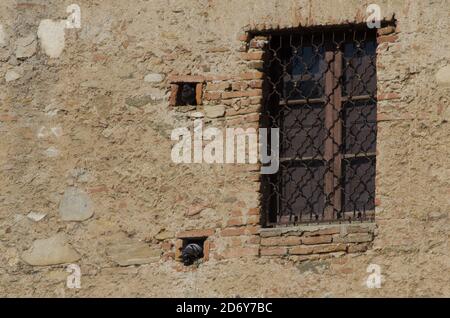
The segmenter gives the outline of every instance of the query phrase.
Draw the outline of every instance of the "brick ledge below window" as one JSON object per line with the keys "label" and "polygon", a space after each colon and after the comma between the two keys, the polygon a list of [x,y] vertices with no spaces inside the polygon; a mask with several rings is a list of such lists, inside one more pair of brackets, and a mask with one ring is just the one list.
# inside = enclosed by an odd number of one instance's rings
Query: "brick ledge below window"
{"label": "brick ledge below window", "polygon": [[376,234],[377,223],[369,222],[363,222],[361,223],[333,224],[309,225],[303,225],[287,227],[269,228],[263,228],[258,231],[261,237],[260,248],[260,256],[281,256],[312,255],[341,252],[342,253],[355,253],[364,252],[369,249]]}

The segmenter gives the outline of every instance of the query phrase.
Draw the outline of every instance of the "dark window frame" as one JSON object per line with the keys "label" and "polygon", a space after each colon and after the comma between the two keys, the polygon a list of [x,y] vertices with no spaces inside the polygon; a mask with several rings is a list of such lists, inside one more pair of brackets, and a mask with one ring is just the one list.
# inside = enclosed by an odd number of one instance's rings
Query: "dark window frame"
{"label": "dark window frame", "polygon": [[[324,118],[321,122],[326,134],[323,143],[322,157],[318,154],[299,158],[284,158],[280,152],[280,170],[283,169],[283,161],[289,161],[293,164],[310,159],[311,164],[305,164],[310,174],[312,165],[322,162],[326,167],[323,178],[324,204],[323,212],[312,217],[312,211],[309,216],[297,211],[287,211],[283,204],[289,207],[286,191],[282,184],[282,171],[275,175],[262,177],[263,214],[262,225],[273,226],[301,223],[364,221],[373,221],[375,204],[376,118],[371,122],[367,120],[362,122],[362,127],[367,130],[371,141],[368,151],[353,151],[346,151],[350,138],[345,136],[349,130],[345,118],[348,108],[359,103],[365,103],[364,107],[374,107],[376,116],[376,46],[376,30],[370,30],[363,26],[353,26],[335,29],[294,31],[267,34],[269,39],[269,47],[266,51],[265,71],[266,75],[265,88],[265,101],[261,123],[261,127],[280,127],[280,144],[283,149],[284,134],[280,120],[280,107],[307,106],[323,104]],[[287,98],[282,78],[287,77],[298,81],[315,77],[311,74],[296,74],[288,73],[295,67],[292,62],[297,51],[303,49],[303,39],[310,36],[310,47],[319,55],[323,52],[323,62],[326,66],[325,72],[320,78],[324,83],[314,84],[324,91],[322,96],[314,96],[313,88],[309,91],[310,95],[299,99]],[[352,174],[343,170],[359,169],[350,167],[353,161],[363,166],[365,159],[369,164],[367,169],[372,174],[362,187],[367,196],[363,211],[357,211],[357,203],[353,203],[353,211],[348,211],[350,206],[348,202],[354,200],[346,190],[351,181],[345,180]],[[374,72],[368,75],[365,69],[359,81],[349,82],[345,77],[358,76],[358,66],[351,66],[353,55],[346,59],[346,44],[356,45],[355,53],[362,50],[358,47],[363,42],[369,43],[371,64]],[[361,94],[361,90],[369,90],[361,79],[368,76],[369,84],[373,86],[369,94]],[[312,34],[322,35],[319,47],[315,46]],[[283,67],[270,65],[277,58],[281,58]],[[270,43],[280,40],[280,45],[271,51]],[[286,51],[282,41],[289,42],[288,51],[294,48],[294,53]],[[293,38],[302,39],[299,45],[292,45]],[[309,65],[297,67],[309,73]],[[353,87],[353,93],[359,89],[359,94],[352,94],[352,90],[346,86]],[[364,34],[363,40],[357,38],[358,34]],[[311,194],[319,188],[312,186]],[[354,35],[354,40],[345,37]],[[322,202],[315,202],[316,205],[321,206]],[[360,187],[361,180],[354,188]],[[302,90],[300,94],[306,95]]]}

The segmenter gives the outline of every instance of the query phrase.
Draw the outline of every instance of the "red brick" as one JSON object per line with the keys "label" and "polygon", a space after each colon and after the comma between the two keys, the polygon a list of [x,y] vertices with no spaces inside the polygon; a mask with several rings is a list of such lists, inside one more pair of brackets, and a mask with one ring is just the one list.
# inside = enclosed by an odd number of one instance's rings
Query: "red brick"
{"label": "red brick", "polygon": [[162,255],[162,259],[166,261],[171,259],[175,259],[176,255],[174,252],[168,252]]}
{"label": "red brick", "polygon": [[283,247],[262,247],[260,250],[260,255],[263,256],[269,256],[286,255],[287,253],[287,248]]}
{"label": "red brick", "polygon": [[221,235],[224,236],[230,236],[249,235],[254,235],[259,234],[259,232],[260,226],[249,225],[248,226],[232,227],[226,228],[221,231]]}
{"label": "red brick", "polygon": [[371,242],[373,239],[373,235],[370,233],[352,233],[345,236],[346,237],[341,237],[337,235],[333,238],[333,242],[342,243],[356,243]]}
{"label": "red brick", "polygon": [[250,114],[245,116],[244,115],[245,121],[246,122],[258,122],[260,119],[260,114]]}
{"label": "red brick", "polygon": [[244,91],[231,91],[229,92],[225,92],[221,94],[222,99],[228,99],[235,98],[246,97],[246,92]]}
{"label": "red brick", "polygon": [[217,83],[208,83],[206,87],[207,91],[223,91],[230,88],[231,84],[228,82],[221,82]]}
{"label": "red brick", "polygon": [[260,72],[243,72],[245,73],[241,73],[240,76],[243,80],[251,80],[262,79],[264,75],[264,73]]}
{"label": "red brick", "polygon": [[47,7],[46,5],[33,3],[29,3],[23,2],[24,3],[20,3],[16,4],[16,9],[20,10],[25,9],[31,9],[36,10],[40,8],[41,9],[46,9]]}
{"label": "red brick", "polygon": [[342,251],[346,251],[347,247],[346,244],[325,244],[323,245],[319,245],[313,246],[313,253],[328,253]]}
{"label": "red brick", "polygon": [[227,222],[227,227],[238,226],[244,225],[247,224],[243,219],[242,217],[231,217]]}
{"label": "red brick", "polygon": [[262,96],[262,90],[260,89],[253,89],[251,90],[241,91],[237,91],[225,92],[221,95],[223,99],[237,98],[244,97]]}
{"label": "red brick", "polygon": [[352,244],[348,246],[348,253],[358,253],[367,251],[367,250],[369,246],[367,243],[362,243],[364,244],[358,244],[354,245]]}
{"label": "red brick", "polygon": [[345,268],[341,268],[337,270],[338,272],[344,274],[348,274],[346,275],[354,273],[354,269],[350,267],[343,267]]}
{"label": "red brick", "polygon": [[251,235],[259,234],[260,226],[253,226],[251,225],[246,227],[248,235],[249,234],[253,234]]}
{"label": "red brick", "polygon": [[252,51],[254,52],[249,52],[241,54],[242,59],[250,61],[251,60],[262,60],[263,58],[264,52],[262,51]]}
{"label": "red brick", "polygon": [[171,242],[164,242],[161,244],[161,248],[165,251],[168,251],[172,249],[172,245],[173,246]]}
{"label": "red brick", "polygon": [[221,74],[223,75],[213,74],[208,74],[210,75],[205,75],[204,77],[206,81],[221,81],[232,80],[233,78],[233,76],[231,75],[227,75]]}
{"label": "red brick", "polygon": [[197,204],[189,206],[185,214],[187,216],[193,216],[198,214],[206,208],[207,208],[207,205],[205,204]]}
{"label": "red brick", "polygon": [[204,95],[205,100],[220,100],[221,96],[221,93],[219,92],[205,92],[205,97]]}
{"label": "red brick", "polygon": [[191,230],[183,231],[177,234],[177,237],[180,238],[199,237],[208,237],[214,235],[215,229],[198,229],[194,230]]}
{"label": "red brick", "polygon": [[182,82],[187,83],[192,83],[203,82],[205,81],[205,77],[200,75],[170,75],[168,78],[169,82],[172,83],[178,83]]}
{"label": "red brick", "polygon": [[176,260],[180,260],[181,259],[181,255],[183,244],[183,240],[179,239],[178,238],[175,242],[175,258]]}
{"label": "red brick", "polygon": [[242,43],[237,49],[238,52],[246,52],[247,50],[247,43]]}
{"label": "red brick", "polygon": [[247,214],[250,215],[258,215],[259,217],[260,213],[260,208],[251,208],[249,209]]}
{"label": "red brick", "polygon": [[183,240],[179,239],[178,238],[175,242],[175,248],[177,249],[181,249],[183,245]]}
{"label": "red brick", "polygon": [[244,240],[241,240],[240,236],[234,236],[236,237],[231,237],[231,239],[228,243],[227,246],[232,247],[240,247],[244,246],[243,241]]}
{"label": "red brick", "polygon": [[261,239],[260,236],[256,235],[252,236],[246,241],[250,244],[260,244]]}
{"label": "red brick", "polygon": [[246,231],[246,228],[244,227],[229,227],[231,228],[226,228],[221,231],[221,235],[224,236],[237,236],[244,235]]}
{"label": "red brick", "polygon": [[383,36],[391,34],[395,32],[396,30],[395,26],[386,26],[386,27],[378,29],[377,32],[378,35]]}
{"label": "red brick", "polygon": [[[259,223],[260,221],[260,216],[258,215],[250,215],[252,216],[248,216],[247,219],[246,224],[253,225],[255,225]],[[257,176],[259,177],[259,173]]]}
{"label": "red brick", "polygon": [[249,86],[252,88],[262,88],[263,84],[263,81],[261,80],[253,80],[249,82]]}
{"label": "red brick", "polygon": [[211,244],[211,242],[207,240],[204,242],[203,251],[203,259],[204,261],[208,261],[210,256]]}
{"label": "red brick", "polygon": [[244,108],[250,105],[250,99],[248,98],[242,98],[244,99],[240,99],[240,106],[244,107]]}
{"label": "red brick", "polygon": [[314,249],[314,247],[312,246],[304,246],[303,245],[299,246],[293,247],[289,249],[289,254],[298,255],[303,255],[312,254]]}
{"label": "red brick", "polygon": [[202,105],[202,100],[203,88],[203,84],[201,83],[197,83],[196,88],[196,101],[197,105]]}
{"label": "red brick", "polygon": [[0,121],[15,121],[19,118],[17,116],[8,114],[3,114],[1,115],[0,116]]}
{"label": "red brick", "polygon": [[320,244],[331,243],[332,241],[332,236],[330,235],[323,235],[319,236],[314,236],[306,237],[302,237],[302,244],[311,245],[316,244]]}
{"label": "red brick", "polygon": [[247,42],[249,39],[249,34],[247,33],[239,33],[237,36],[237,40],[243,42]]}
{"label": "red brick", "polygon": [[261,108],[259,105],[253,105],[250,107],[245,107],[238,109],[240,110],[235,110],[232,108],[227,109],[226,111],[226,115],[229,116],[245,115],[259,112]]}
{"label": "red brick", "polygon": [[25,127],[21,127],[18,132],[18,135],[25,139],[32,140],[30,139],[34,139],[35,135],[34,130],[30,128]]}
{"label": "red brick", "polygon": [[300,245],[301,243],[301,238],[296,236],[282,236],[280,237],[274,237],[262,238],[261,241],[261,245],[266,246],[285,246]]}
{"label": "red brick", "polygon": [[397,35],[388,35],[384,36],[379,36],[377,39],[377,43],[381,44],[382,43],[393,43],[397,41],[398,37]]}
{"label": "red brick", "polygon": [[178,89],[178,85],[176,84],[171,84],[171,89],[169,101],[169,106],[175,106],[176,104],[177,95]]}
{"label": "red brick", "polygon": [[121,201],[118,206],[120,209],[123,209],[127,208],[127,202],[123,201]]}
{"label": "red brick", "polygon": [[108,56],[104,54],[98,54],[98,53],[93,55],[93,62],[97,63],[100,62],[106,61],[108,58]]}
{"label": "red brick", "polygon": [[305,232],[304,235],[306,237],[313,236],[326,235],[339,234],[340,232],[340,227],[338,226],[333,226],[333,227],[321,229],[315,231]]}
{"label": "red brick", "polygon": [[239,91],[244,90],[248,88],[248,83],[244,81],[237,81],[232,83],[232,90],[235,91]]}
{"label": "red brick", "polygon": [[[227,119],[227,126],[230,127],[242,126],[242,125],[254,122],[259,122],[260,116],[259,114],[248,114],[250,115],[241,116],[234,118]],[[257,126],[255,125],[251,125],[251,127],[257,128]]]}
{"label": "red brick", "polygon": [[234,209],[236,210],[232,210],[230,214],[230,215],[234,217],[238,217],[243,216],[242,210],[238,209]]}
{"label": "red brick", "polygon": [[96,187],[90,188],[88,189],[88,193],[93,194],[95,193],[106,192],[108,191],[108,189],[106,185],[101,185]]}
{"label": "red brick", "polygon": [[364,226],[349,226],[351,227],[347,227],[346,231],[348,232],[346,233],[369,233],[373,232],[373,228],[369,228]]}
{"label": "red brick", "polygon": [[247,66],[249,67],[247,68],[259,70],[263,70],[264,66],[264,62],[262,61],[250,61]]}
{"label": "red brick", "polygon": [[246,207],[246,203],[243,201],[238,201],[235,205],[235,206],[240,208],[244,208]]}
{"label": "red brick", "polygon": [[389,93],[380,93],[377,95],[377,99],[378,101],[387,100],[399,99],[401,98],[400,94],[393,92]]}
{"label": "red brick", "polygon": [[379,198],[375,198],[375,206],[380,206],[381,204],[381,199]]}
{"label": "red brick", "polygon": [[264,40],[262,40],[252,39],[250,42],[250,48],[259,49],[261,49],[265,47],[266,43]]}
{"label": "red brick", "polygon": [[231,86],[232,91],[240,91],[242,90],[241,85],[241,83],[245,83],[243,82],[239,81],[237,82],[233,82]]}
{"label": "red brick", "polygon": [[262,100],[262,96],[254,96],[256,97],[251,97],[250,100],[250,104],[252,105],[256,105],[257,103],[257,105],[261,104]]}

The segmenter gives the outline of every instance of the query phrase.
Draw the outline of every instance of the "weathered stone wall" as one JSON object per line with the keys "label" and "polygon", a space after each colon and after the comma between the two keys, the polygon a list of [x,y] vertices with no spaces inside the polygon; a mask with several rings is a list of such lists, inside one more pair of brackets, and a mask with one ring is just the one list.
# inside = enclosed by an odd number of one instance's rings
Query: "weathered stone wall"
{"label": "weathered stone wall", "polygon": [[[262,93],[261,48],[251,32],[271,29],[364,22],[367,1],[350,0],[179,1],[175,0],[109,1],[80,0],[81,29],[65,29],[66,7],[74,1],[3,0],[0,6],[0,150],[0,296],[400,296],[450,296],[449,214],[450,206],[450,101],[450,1],[378,1],[384,20],[396,19],[396,28],[380,38],[377,52],[378,108],[376,224],[306,226],[273,230],[260,228],[259,176],[258,165],[176,164],[171,161],[171,129],[192,123],[200,110],[207,126],[257,127]],[[202,104],[190,110],[170,107],[175,82],[184,79],[201,83]],[[182,238],[207,237],[204,261],[186,268],[178,261]],[[383,274],[382,288],[370,289],[365,285],[368,264],[379,264]],[[81,266],[81,289],[66,288],[66,266],[71,263]]]}

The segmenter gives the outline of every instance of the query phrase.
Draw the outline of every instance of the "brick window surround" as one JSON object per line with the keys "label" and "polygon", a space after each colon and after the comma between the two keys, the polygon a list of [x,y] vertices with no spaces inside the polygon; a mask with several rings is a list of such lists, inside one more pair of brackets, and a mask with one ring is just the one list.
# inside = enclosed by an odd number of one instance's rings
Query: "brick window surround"
{"label": "brick window surround", "polygon": [[[177,260],[181,270],[192,270],[181,265],[180,258],[183,241],[190,238],[205,238],[205,253],[203,261],[245,257],[280,257],[295,261],[313,260],[364,252],[370,249],[378,232],[377,225],[372,217],[348,220],[347,218],[333,221],[286,222],[286,224],[267,227],[267,212],[263,195],[258,203],[235,202],[221,224],[182,228],[172,237],[162,240],[163,257]],[[243,66],[236,75],[232,70],[227,74],[172,75],[168,80],[172,85],[171,106],[178,84],[185,82],[194,82],[200,84],[198,93],[202,100],[192,111],[202,111],[213,125],[224,125],[224,127],[269,127],[267,119],[270,115],[265,107],[271,91],[267,81],[269,74],[266,66],[269,57],[270,41],[274,34],[295,34],[303,28],[282,30],[276,29],[246,30],[236,38],[240,44],[237,48]],[[399,40],[394,21],[382,22],[382,28],[371,33],[371,39],[376,41],[376,52],[385,52],[388,45],[394,45]],[[233,171],[240,174],[262,195],[264,181],[259,172],[259,167],[232,166]],[[357,84],[343,81],[343,76],[330,79],[341,86],[341,109],[339,113],[333,109],[334,115],[345,115],[345,103],[349,104],[348,91],[362,89]],[[376,81],[369,84],[371,100],[377,101],[398,99],[398,94],[377,90]],[[360,110],[351,115],[363,114],[371,117],[365,130],[369,131],[382,119],[375,108],[361,106]],[[333,134],[329,134],[334,149],[349,149],[348,153],[338,152],[341,156],[358,153],[358,136],[350,140],[354,143],[344,143],[336,148]],[[345,58],[346,53],[344,49],[332,52],[331,62],[326,60],[327,65],[337,67],[334,62],[340,53]],[[371,198],[371,209],[380,204],[379,197]],[[350,102],[357,104],[357,99],[366,94],[354,93]],[[375,155],[375,149],[368,149],[359,155]],[[342,124],[341,135],[345,135],[344,118],[338,117]],[[325,151],[325,143],[321,146],[312,143],[319,151]],[[341,198],[341,205],[345,206],[345,197]],[[188,219],[191,214],[189,210],[185,215]],[[344,30],[348,29],[348,25],[338,29]],[[238,102],[239,108],[232,107]],[[345,68],[343,59],[341,70]],[[328,76],[322,75],[326,82]],[[329,127],[322,121],[324,128]],[[353,122],[358,123],[358,116]],[[335,200],[331,195],[330,202]],[[323,88],[328,89],[324,82]],[[333,30],[327,27],[326,31]],[[345,76],[352,75],[347,72]],[[369,141],[368,146],[373,146]],[[360,105],[352,105],[356,108]]]}
{"label": "brick window surround", "polygon": [[327,222],[334,221],[373,220],[375,203],[376,114],[376,29],[350,27],[342,30],[306,30],[284,34],[269,33],[265,60],[266,84],[265,99],[262,111],[262,127],[280,128],[280,169],[278,173],[263,179],[263,203],[267,216],[265,225]]}

